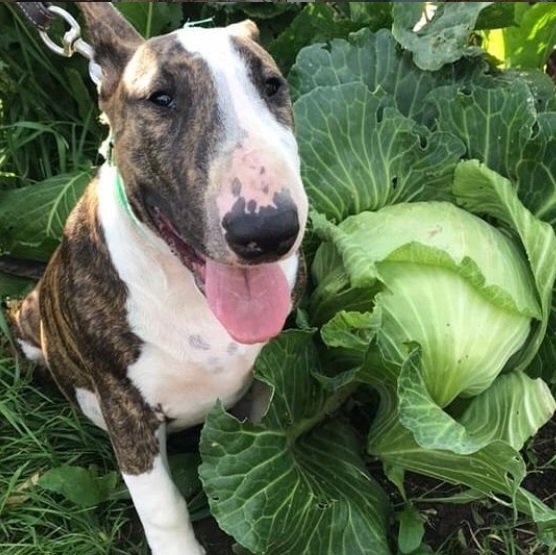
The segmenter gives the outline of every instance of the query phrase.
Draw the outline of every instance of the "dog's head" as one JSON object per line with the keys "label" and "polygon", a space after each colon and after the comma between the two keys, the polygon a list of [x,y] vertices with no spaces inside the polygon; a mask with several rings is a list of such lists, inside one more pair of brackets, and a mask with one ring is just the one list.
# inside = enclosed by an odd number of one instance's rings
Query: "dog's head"
{"label": "dog's head", "polygon": [[[96,60],[104,75],[100,87],[100,104],[110,123],[113,135],[115,160],[123,179],[128,200],[137,217],[155,233],[159,235],[192,272],[218,318],[232,333],[245,343],[265,340],[265,333],[233,332],[242,327],[235,320],[252,315],[256,297],[266,295],[283,297],[286,293],[277,262],[295,253],[300,245],[307,216],[307,199],[302,186],[287,83],[269,54],[256,42],[258,32],[254,23],[248,21],[223,28],[187,28],[144,41],[108,2],[81,2]],[[289,296],[286,309],[283,298],[268,306],[261,304],[259,310],[283,312],[289,308]],[[228,299],[247,295],[243,311]],[[270,327],[278,327],[278,317]]]}

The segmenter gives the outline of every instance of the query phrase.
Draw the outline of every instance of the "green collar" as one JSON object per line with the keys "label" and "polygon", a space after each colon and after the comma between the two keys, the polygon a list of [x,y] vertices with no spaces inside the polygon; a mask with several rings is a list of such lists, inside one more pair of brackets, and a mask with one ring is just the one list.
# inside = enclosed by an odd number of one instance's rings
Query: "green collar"
{"label": "green collar", "polygon": [[121,175],[114,162],[113,151],[113,137],[111,134],[102,145],[100,151],[104,157],[109,168],[114,168],[113,187],[116,193],[118,203],[128,215],[130,219],[141,232],[146,236],[147,235],[143,226],[133,211],[126,194],[125,189]]}
{"label": "green collar", "polygon": [[114,174],[114,181],[113,186],[115,190],[119,205],[123,208],[133,222],[138,227],[143,231],[143,228],[141,224],[131,207],[125,191],[124,185],[120,173],[115,166],[110,166],[115,169]]}

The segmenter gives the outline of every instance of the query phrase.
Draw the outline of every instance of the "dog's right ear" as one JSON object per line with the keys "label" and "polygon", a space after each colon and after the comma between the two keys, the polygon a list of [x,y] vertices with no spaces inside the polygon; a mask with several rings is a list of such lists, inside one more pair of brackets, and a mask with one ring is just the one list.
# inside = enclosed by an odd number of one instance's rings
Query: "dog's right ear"
{"label": "dog's right ear", "polygon": [[79,6],[84,17],[88,32],[88,37],[94,50],[94,61],[102,68],[102,77],[100,89],[101,96],[106,98],[113,92],[119,80],[128,61],[144,40],[133,27],[113,6],[110,2],[78,2]]}

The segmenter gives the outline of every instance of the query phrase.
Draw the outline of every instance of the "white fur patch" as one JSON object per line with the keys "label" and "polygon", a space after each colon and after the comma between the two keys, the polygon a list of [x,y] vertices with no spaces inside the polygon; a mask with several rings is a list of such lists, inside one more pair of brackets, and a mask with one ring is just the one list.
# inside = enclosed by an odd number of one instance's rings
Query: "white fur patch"
{"label": "white fur patch", "polygon": [[25,357],[32,361],[37,363],[44,364],[45,362],[44,356],[42,350],[31,344],[21,339],[17,339],[18,342],[23,353],[24,353]]}
{"label": "white fur patch", "polygon": [[[206,299],[199,291],[191,274],[171,252],[168,246],[145,226],[132,220],[118,201],[114,186],[114,167],[105,166],[101,169],[98,187],[99,208],[98,212],[112,261],[120,277],[128,287],[127,318],[132,330],[143,340],[141,355],[135,363],[128,368],[128,376],[151,406],[160,406],[166,416],[175,420],[170,427],[176,429],[200,423],[218,398],[226,405],[234,404],[247,389],[251,381],[251,367],[263,345],[242,345],[234,342],[209,308]],[[298,263],[297,255],[281,262],[291,288],[295,282]]]}
{"label": "white fur patch", "polygon": [[155,457],[153,467],[150,471],[139,475],[130,475],[123,473],[123,477],[131,495],[132,499],[145,531],[147,539],[153,555],[204,555],[205,551],[199,544],[195,538],[185,501],[171,479],[166,461],[165,433],[163,427],[157,434],[159,440],[160,450],[162,454]]}
{"label": "white fur patch", "polygon": [[81,388],[75,388],[75,394],[76,400],[79,405],[81,410],[94,424],[103,429],[108,430],[96,396],[94,392]]}
{"label": "white fur patch", "polygon": [[[300,176],[300,162],[296,140],[291,129],[278,121],[269,109],[251,79],[245,61],[234,47],[232,40],[233,31],[228,28],[218,28],[210,29],[194,27],[180,30],[174,33],[188,53],[200,55],[209,67],[218,92],[218,102],[225,129],[225,141],[223,145],[222,159],[225,167],[212,169],[212,182],[214,187],[221,187],[235,151],[237,157],[238,144],[243,146],[241,157],[247,165],[258,159],[272,160],[280,177],[278,190],[286,188],[298,210],[300,228],[304,229],[307,221],[308,203]],[[223,197],[221,203],[224,207],[230,206],[235,201],[228,190],[212,192]],[[301,233],[291,252],[298,251],[302,238]],[[227,212],[225,208],[220,212]]]}

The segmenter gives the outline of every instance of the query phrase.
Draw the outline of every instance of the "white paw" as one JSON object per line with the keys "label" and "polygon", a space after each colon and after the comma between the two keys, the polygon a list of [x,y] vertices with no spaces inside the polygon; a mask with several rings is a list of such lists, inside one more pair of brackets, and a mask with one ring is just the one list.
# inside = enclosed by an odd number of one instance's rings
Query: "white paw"
{"label": "white paw", "polygon": [[195,541],[196,542],[186,541],[175,541],[162,544],[152,548],[152,555],[207,555],[205,549]]}

